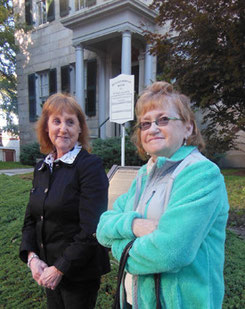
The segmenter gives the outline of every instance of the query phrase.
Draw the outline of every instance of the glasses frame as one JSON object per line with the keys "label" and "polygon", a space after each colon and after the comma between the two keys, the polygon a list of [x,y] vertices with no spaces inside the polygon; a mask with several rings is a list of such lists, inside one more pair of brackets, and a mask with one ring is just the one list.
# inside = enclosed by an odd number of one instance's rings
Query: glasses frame
{"label": "glasses frame", "polygon": [[[168,117],[165,116],[161,117],[151,122],[149,121],[140,122],[138,125],[138,127],[141,131],[145,131],[149,129],[150,129],[150,128],[152,124],[153,123],[154,123],[159,127],[163,127],[168,125],[169,120],[178,120],[183,121],[183,119],[175,117]],[[163,118],[165,118],[166,122],[167,120],[166,124],[159,125],[159,120]],[[149,123],[150,125],[149,127],[145,128],[142,127],[143,122],[144,123]]]}

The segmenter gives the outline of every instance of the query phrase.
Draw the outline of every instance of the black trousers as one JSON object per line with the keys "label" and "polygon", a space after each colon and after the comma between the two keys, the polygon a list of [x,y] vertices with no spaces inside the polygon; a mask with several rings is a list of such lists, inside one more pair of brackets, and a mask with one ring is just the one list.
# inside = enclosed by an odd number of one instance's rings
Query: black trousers
{"label": "black trousers", "polygon": [[98,292],[100,285],[100,278],[82,283],[73,283],[69,286],[67,284],[62,284],[62,281],[59,285],[55,290],[46,289],[47,301],[47,308],[50,309],[93,309],[95,306]]}

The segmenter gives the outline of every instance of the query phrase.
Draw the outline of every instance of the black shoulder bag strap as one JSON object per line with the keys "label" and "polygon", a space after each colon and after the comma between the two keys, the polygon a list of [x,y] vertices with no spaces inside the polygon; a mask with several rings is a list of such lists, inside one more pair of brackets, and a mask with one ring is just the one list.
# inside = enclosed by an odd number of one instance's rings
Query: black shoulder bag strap
{"label": "black shoulder bag strap", "polygon": [[154,274],[155,287],[156,301],[156,307],[157,309],[161,309],[160,296],[160,278],[161,274]]}
{"label": "black shoulder bag strap", "polygon": [[129,250],[130,250],[133,244],[134,240],[133,240],[129,242],[124,249],[121,257],[119,267],[117,279],[117,286],[116,291],[115,298],[113,306],[113,309],[120,309],[120,288],[122,280],[124,274],[124,270],[127,260],[129,254]]}
{"label": "black shoulder bag strap", "polygon": [[[113,309],[120,309],[120,288],[124,275],[124,271],[128,256],[129,256],[129,252],[133,244],[134,240],[133,240],[129,242],[124,249],[120,260],[118,273],[117,280],[117,285],[114,303],[113,305]],[[161,309],[160,296],[160,274],[154,274],[155,285],[156,301],[156,307],[157,309]]]}

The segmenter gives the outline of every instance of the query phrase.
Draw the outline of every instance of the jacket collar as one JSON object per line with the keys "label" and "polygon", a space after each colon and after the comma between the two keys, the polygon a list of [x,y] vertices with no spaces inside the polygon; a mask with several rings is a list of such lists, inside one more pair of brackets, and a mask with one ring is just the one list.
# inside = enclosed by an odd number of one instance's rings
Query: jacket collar
{"label": "jacket collar", "polygon": [[[164,165],[165,169],[167,169],[171,167],[176,164],[176,163],[181,161],[190,154],[193,150],[197,148],[196,146],[181,146],[170,158],[162,157],[158,157],[157,160],[153,166],[151,170],[151,174],[154,173],[155,170],[163,167]],[[140,175],[148,174],[147,173],[147,164],[146,164],[140,169],[139,174]]]}
{"label": "jacket collar", "polygon": [[65,154],[60,158],[54,160],[55,154],[54,152],[47,155],[42,164],[38,170],[40,171],[44,169],[45,167],[49,167],[52,172],[53,164],[56,163],[61,162],[68,165],[73,165],[73,164],[76,158],[80,151],[81,151],[82,147],[81,145],[77,143],[70,151]]}

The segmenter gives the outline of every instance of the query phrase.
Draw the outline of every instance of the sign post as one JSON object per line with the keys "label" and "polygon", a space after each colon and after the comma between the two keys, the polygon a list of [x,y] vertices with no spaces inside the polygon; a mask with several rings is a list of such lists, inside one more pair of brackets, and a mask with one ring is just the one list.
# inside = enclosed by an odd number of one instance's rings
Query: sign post
{"label": "sign post", "polygon": [[126,122],[134,119],[134,75],[119,74],[116,78],[110,79],[110,121],[115,122],[121,125],[121,166],[125,166],[125,124]]}

